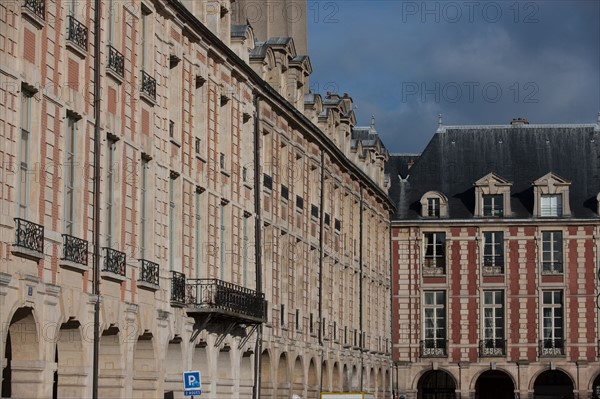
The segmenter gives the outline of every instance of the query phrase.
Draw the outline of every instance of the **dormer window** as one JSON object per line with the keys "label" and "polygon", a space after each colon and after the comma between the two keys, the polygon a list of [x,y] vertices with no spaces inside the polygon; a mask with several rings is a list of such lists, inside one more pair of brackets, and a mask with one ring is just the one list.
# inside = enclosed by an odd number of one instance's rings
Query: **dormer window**
{"label": "dormer window", "polygon": [[569,195],[569,187],[571,183],[565,179],[553,173],[548,173],[532,183],[534,187],[534,204],[533,215],[536,217],[555,217],[570,216]]}
{"label": "dormer window", "polygon": [[490,173],[475,182],[475,204],[474,215],[477,217],[501,217],[510,216],[511,212],[510,205],[510,190],[512,183],[494,173]]}
{"label": "dormer window", "polygon": [[446,197],[442,193],[431,191],[424,194],[421,198],[421,202],[422,216],[426,218],[433,218],[448,217],[448,202]]}

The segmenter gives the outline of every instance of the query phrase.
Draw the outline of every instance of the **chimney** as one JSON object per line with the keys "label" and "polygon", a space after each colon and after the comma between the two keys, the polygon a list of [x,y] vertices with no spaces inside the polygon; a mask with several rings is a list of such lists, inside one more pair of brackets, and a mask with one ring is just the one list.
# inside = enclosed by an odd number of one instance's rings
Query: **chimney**
{"label": "chimney", "polygon": [[527,119],[525,118],[513,118],[511,122],[511,126],[518,126],[525,125],[529,125],[529,123]]}

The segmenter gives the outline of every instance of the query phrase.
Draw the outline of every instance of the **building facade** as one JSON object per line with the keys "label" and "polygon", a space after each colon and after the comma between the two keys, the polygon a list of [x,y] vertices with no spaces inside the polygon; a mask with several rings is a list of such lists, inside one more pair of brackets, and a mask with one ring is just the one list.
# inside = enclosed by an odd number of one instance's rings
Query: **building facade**
{"label": "building facade", "polygon": [[600,325],[597,298],[599,292],[600,200],[599,155],[600,123],[585,125],[532,125],[518,118],[509,125],[491,126],[440,126],[423,153],[393,155],[388,168],[392,181],[391,195],[397,203],[397,211],[392,221],[393,291],[393,387],[407,398],[480,398],[484,399],[533,398],[591,398],[600,388]]}
{"label": "building facade", "polygon": [[[256,37],[251,25],[234,23],[231,2],[157,0],[62,2],[50,0],[22,0],[0,3],[0,280],[2,397],[91,397],[96,383],[99,398],[182,398],[182,371],[199,370],[202,374],[202,398],[317,398],[320,391],[365,390],[384,398],[391,393],[391,353],[389,215],[394,205],[388,200],[384,166],[388,154],[373,128],[357,128],[350,96],[331,94],[324,98],[305,89],[311,69],[309,57],[296,51],[294,37]],[[288,32],[305,32],[295,24]]]}

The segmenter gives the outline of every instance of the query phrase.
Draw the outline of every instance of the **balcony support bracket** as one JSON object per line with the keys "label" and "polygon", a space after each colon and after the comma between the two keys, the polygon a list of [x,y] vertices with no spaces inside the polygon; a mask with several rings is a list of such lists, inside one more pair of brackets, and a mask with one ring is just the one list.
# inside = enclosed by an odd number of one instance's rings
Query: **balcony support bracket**
{"label": "balcony support bracket", "polygon": [[208,324],[212,317],[212,314],[208,314],[207,317],[202,318],[202,320],[195,318],[195,322],[193,328],[193,332],[190,338],[190,342],[194,342],[202,330],[204,330]]}
{"label": "balcony support bracket", "polygon": [[215,342],[214,346],[217,348],[221,345],[225,338],[233,329],[238,323],[236,321],[232,321],[230,322],[229,322],[226,329],[221,333],[219,337]]}
{"label": "balcony support bracket", "polygon": [[258,326],[258,324],[253,324],[251,329],[250,332],[247,333],[245,337],[243,337],[238,346],[238,350],[241,350],[246,344],[249,339],[254,333],[256,330]]}

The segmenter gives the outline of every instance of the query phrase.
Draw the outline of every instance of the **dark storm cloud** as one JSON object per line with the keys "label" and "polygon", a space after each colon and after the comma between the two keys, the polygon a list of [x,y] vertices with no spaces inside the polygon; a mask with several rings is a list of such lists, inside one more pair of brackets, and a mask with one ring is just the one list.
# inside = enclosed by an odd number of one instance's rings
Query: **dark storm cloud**
{"label": "dark storm cloud", "polygon": [[348,92],[355,101],[358,124],[369,124],[371,114],[375,114],[377,128],[391,152],[421,152],[435,130],[438,113],[443,113],[444,124],[505,124],[515,117],[526,117],[533,123],[593,123],[600,108],[600,2],[594,1],[425,1],[347,1],[309,1],[309,51],[314,70],[311,80],[312,89],[323,94],[327,91]]}

